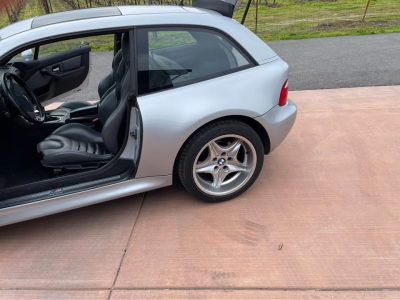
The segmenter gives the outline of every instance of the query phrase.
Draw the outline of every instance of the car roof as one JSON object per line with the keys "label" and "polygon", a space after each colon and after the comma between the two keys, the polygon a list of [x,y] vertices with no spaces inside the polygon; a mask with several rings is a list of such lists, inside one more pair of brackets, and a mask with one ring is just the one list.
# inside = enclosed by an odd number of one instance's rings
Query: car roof
{"label": "car roof", "polygon": [[99,31],[104,32],[112,30],[120,30],[137,26],[197,26],[216,29],[229,35],[245,48],[257,62],[265,61],[277,56],[275,52],[245,27],[236,21],[211,10],[200,8],[181,6],[135,6],[123,6],[85,9],[55,13],[41,16],[17,22],[0,30],[0,62],[17,48],[26,47],[35,42],[42,42],[74,34],[84,34]]}
{"label": "car roof", "polygon": [[133,15],[156,14],[164,14],[162,15],[170,14],[183,13],[200,14],[198,13],[220,15],[219,13],[209,10],[190,7],[177,6],[167,5],[168,6],[152,5],[143,6],[141,5],[133,5],[131,6],[101,7],[75,10],[53,13],[39,16],[11,24],[12,25],[7,26],[0,30],[0,41],[5,39],[13,35],[29,30],[45,26],[47,26],[65,22],[70,22],[89,19],[98,18]]}

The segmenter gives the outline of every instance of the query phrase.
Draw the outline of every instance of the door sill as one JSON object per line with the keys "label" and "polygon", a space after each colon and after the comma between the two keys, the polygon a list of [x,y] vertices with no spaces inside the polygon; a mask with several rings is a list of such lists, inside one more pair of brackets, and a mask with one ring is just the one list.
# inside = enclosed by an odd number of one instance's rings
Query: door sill
{"label": "door sill", "polygon": [[124,181],[82,191],[68,194],[60,193],[52,193],[56,195],[44,200],[25,203],[0,209],[0,226],[6,225],[45,216],[70,210],[103,202],[156,189],[172,185],[172,175],[163,176],[148,177],[137,179],[129,179]]}

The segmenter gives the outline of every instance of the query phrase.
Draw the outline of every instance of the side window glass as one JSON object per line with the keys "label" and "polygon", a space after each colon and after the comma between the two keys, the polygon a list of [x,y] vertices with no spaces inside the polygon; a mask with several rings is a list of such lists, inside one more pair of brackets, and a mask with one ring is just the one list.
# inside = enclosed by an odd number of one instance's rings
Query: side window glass
{"label": "side window glass", "polygon": [[47,44],[40,46],[39,51],[39,58],[55,54],[77,48],[84,45],[91,45],[91,51],[95,52],[102,51],[109,51],[113,50],[114,46],[114,35],[104,35],[102,36],[98,36],[84,37],[80,38],[61,41]]}
{"label": "side window glass", "polygon": [[192,37],[188,31],[153,31],[148,33],[148,40],[149,50],[154,50],[162,48],[170,47],[188,44],[195,44],[196,40]]}
{"label": "side window glass", "polygon": [[30,48],[32,49],[28,49],[24,51],[23,51],[12,58],[9,62],[9,63],[20,62],[24,62],[34,60],[35,48]]}
{"label": "side window glass", "polygon": [[[41,45],[39,48],[38,58],[44,57],[77,48],[83,45],[90,45],[92,52],[96,52],[111,51],[114,49],[114,34],[109,35],[93,36],[67,40]],[[11,59],[8,63],[19,62],[24,62],[34,60],[36,48],[32,48],[24,51],[18,54]]]}
{"label": "side window glass", "polygon": [[193,28],[187,29],[176,28],[166,29],[155,29],[139,29],[138,34],[138,78],[139,94],[147,93],[184,85],[211,78],[224,75],[232,72],[241,70],[252,65],[250,61],[242,51],[229,39],[223,35],[211,30]]}
{"label": "side window glass", "polygon": [[39,47],[39,58],[55,54],[73,49],[78,47],[82,45],[84,45],[84,41],[71,40],[67,40],[65,41],[61,41],[43,45]]}

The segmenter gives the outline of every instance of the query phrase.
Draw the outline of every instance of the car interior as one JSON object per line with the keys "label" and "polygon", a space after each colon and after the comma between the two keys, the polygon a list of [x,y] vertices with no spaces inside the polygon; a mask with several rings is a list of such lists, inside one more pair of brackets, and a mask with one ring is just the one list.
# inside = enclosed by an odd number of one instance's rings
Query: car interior
{"label": "car interior", "polygon": [[105,75],[98,85],[98,102],[94,104],[78,99],[66,102],[54,110],[46,111],[42,104],[47,101],[69,92],[79,90],[87,79],[91,66],[90,52],[92,47],[88,43],[72,49],[41,57],[35,55],[37,59],[14,59],[0,67],[1,84],[0,105],[0,136],[2,140],[0,150],[0,190],[45,180],[98,169],[111,161],[122,147],[126,134],[127,112],[130,87],[130,60],[131,54],[128,33],[119,33],[114,35],[114,55],[111,72]]}

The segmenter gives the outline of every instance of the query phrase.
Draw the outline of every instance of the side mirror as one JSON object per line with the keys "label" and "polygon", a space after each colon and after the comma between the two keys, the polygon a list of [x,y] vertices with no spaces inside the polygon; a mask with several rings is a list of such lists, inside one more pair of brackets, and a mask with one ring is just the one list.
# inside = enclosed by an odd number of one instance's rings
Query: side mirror
{"label": "side mirror", "polygon": [[30,61],[34,59],[34,55],[32,50],[31,49],[27,49],[29,50],[26,50],[21,53],[21,57],[24,58],[25,61]]}

